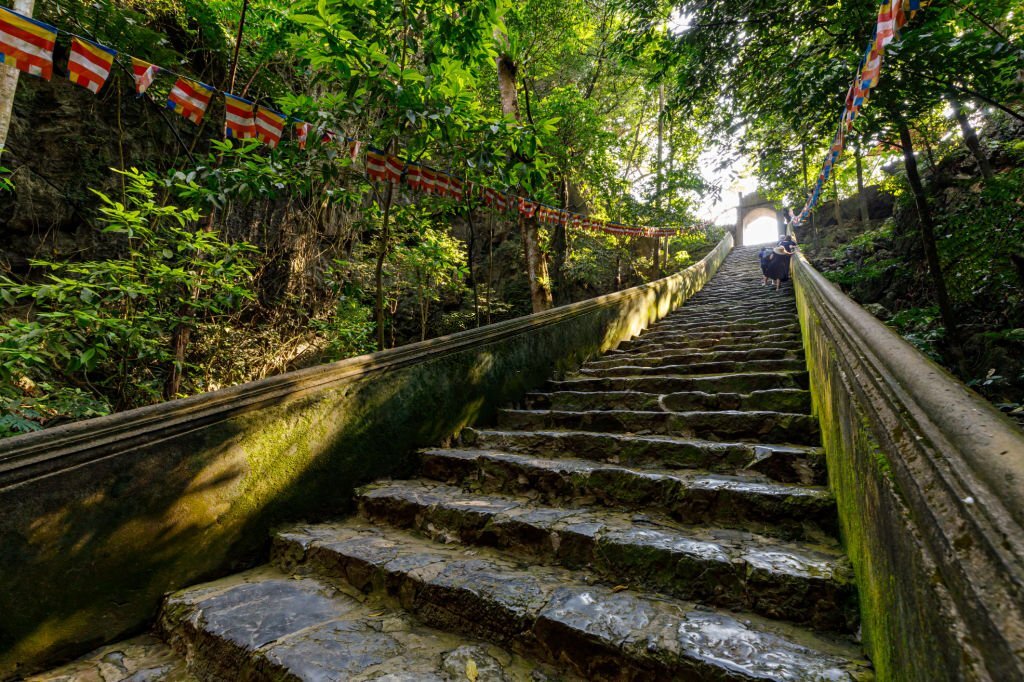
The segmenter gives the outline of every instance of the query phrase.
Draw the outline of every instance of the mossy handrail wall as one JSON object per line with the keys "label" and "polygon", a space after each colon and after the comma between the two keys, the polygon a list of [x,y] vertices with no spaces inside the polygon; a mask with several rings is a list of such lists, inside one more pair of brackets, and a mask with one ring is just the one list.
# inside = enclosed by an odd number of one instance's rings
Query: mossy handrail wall
{"label": "mossy handrail wall", "polygon": [[850,300],[799,256],[792,263],[815,412],[821,423],[831,486],[838,501],[843,539],[853,564],[859,586],[864,642],[881,681],[1024,680],[1024,434],[994,408]]}
{"label": "mossy handrail wall", "polygon": [[684,271],[649,284],[540,313],[378,353],[290,373],[236,387],[0,441],[0,680],[67,659],[146,625],[164,592],[237,569],[264,556],[272,525],[288,520],[323,518],[348,511],[354,486],[382,476],[409,474],[417,447],[437,444],[558,372],[567,370],[629,338],[678,307],[707,282],[733,247],[728,235],[706,258]]}

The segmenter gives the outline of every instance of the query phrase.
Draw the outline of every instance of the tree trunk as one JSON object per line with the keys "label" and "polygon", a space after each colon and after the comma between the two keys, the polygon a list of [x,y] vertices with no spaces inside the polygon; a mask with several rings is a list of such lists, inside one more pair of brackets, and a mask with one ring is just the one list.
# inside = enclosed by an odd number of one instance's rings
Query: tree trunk
{"label": "tree trunk", "polygon": [[[560,306],[568,302],[567,288],[564,270],[567,257],[567,226],[565,221],[559,220],[554,229],[552,240],[554,275],[554,291],[555,299]],[[562,198],[562,208],[568,210],[569,206],[569,195],[568,180],[563,176],[561,180]]]}
{"label": "tree trunk", "polygon": [[961,129],[964,143],[968,149],[978,162],[980,172],[986,180],[993,178],[993,171],[989,160],[980,145],[977,135],[966,114],[962,105],[953,93],[948,93],[947,98]]}
{"label": "tree trunk", "polygon": [[[0,152],[5,146],[11,119],[15,94],[17,89],[20,73],[18,69],[5,65],[0,65]],[[31,16],[34,10],[35,0],[14,0],[11,9],[25,16]]]}
{"label": "tree trunk", "polygon": [[889,109],[899,131],[907,176],[913,193],[918,214],[922,241],[941,317],[949,339],[954,349],[959,349],[959,329],[948,294],[947,288],[942,274],[934,231],[933,219],[920,176],[914,151],[910,130],[903,116],[894,107]]}
{"label": "tree trunk", "polygon": [[383,215],[381,235],[375,267],[375,318],[377,329],[377,340],[378,350],[385,350],[384,324],[383,268],[388,252],[390,211],[393,197],[393,185],[389,181],[385,190]]}
{"label": "tree trunk", "polygon": [[472,201],[468,196],[472,193],[467,191],[467,218],[469,230],[468,251],[467,261],[471,287],[473,295],[473,299],[475,326],[479,328],[481,321],[479,295],[479,289],[475,269],[475,257],[474,253],[476,244],[476,234],[475,225],[473,219],[473,208]]}
{"label": "tree trunk", "polygon": [[[539,225],[536,216],[529,219],[521,217],[519,221],[523,240],[533,311],[538,312],[549,309],[552,303],[551,294],[547,284],[548,278],[547,265],[544,254],[540,246]],[[520,114],[516,84],[517,74],[517,65],[508,54],[501,53],[497,58],[497,66],[499,86],[503,115],[510,116],[519,122]]]}
{"label": "tree trunk", "polygon": [[491,324],[492,320],[492,301],[494,293],[493,286],[493,256],[494,226],[495,218],[492,211],[489,219],[488,242],[487,265],[487,301],[486,316],[487,324]]}
{"label": "tree trunk", "polygon": [[863,176],[863,166],[859,143],[854,146],[854,157],[857,177],[858,193],[858,203],[860,211],[861,221],[865,225],[870,221],[870,213],[867,198],[865,191]]}
{"label": "tree trunk", "polygon": [[841,203],[838,189],[836,169],[833,167],[832,172],[834,199],[834,216],[837,224],[837,228],[842,231],[844,227],[842,219],[842,214]]}

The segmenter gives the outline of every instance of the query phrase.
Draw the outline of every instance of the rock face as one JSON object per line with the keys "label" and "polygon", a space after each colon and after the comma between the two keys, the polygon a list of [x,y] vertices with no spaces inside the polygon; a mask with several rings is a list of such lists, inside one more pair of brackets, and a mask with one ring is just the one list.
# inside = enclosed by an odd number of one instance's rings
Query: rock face
{"label": "rock face", "polygon": [[[457,447],[421,452],[420,479],[377,482],[358,491],[358,517],[327,524],[302,524],[276,533],[270,565],[170,595],[159,617],[158,632],[168,648],[149,654],[167,668],[138,679],[451,680],[666,680],[871,680],[874,675],[851,637],[858,627],[856,589],[836,536],[836,508],[825,482],[824,462],[810,405],[792,293],[760,287],[755,248],[735,250],[708,287],[663,322],[621,348],[589,362],[573,377],[553,382],[501,414],[495,427],[468,430]],[[74,664],[81,671],[101,665],[102,652]],[[43,679],[67,679],[65,670]]]}

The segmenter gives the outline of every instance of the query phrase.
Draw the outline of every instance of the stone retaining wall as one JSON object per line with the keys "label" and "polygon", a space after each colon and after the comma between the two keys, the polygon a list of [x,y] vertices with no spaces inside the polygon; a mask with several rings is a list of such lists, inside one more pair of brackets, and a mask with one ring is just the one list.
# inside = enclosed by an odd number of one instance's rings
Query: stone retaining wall
{"label": "stone retaining wall", "polygon": [[800,256],[792,261],[815,413],[820,422],[827,455],[830,485],[837,497],[843,540],[854,566],[859,587],[864,644],[881,681],[1024,680],[1024,434],[983,399],[918,352],[825,280]]}
{"label": "stone retaining wall", "polygon": [[711,254],[685,271],[644,286],[485,327],[219,391],[4,440],[0,452],[0,680],[55,663],[147,626],[165,592],[236,570],[266,555],[270,528],[280,522],[326,518],[349,511],[353,487],[377,478],[411,473],[416,448],[439,443],[556,374],[564,372],[631,337],[679,306],[707,282],[733,247],[728,236]]}

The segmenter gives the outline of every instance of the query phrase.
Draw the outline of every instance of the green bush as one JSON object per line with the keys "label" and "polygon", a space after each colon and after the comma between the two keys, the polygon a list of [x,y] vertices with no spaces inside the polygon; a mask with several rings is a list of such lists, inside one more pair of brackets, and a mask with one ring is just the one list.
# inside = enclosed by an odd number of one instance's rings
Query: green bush
{"label": "green bush", "polygon": [[173,339],[177,329],[192,330],[230,315],[254,295],[248,287],[253,273],[249,255],[256,249],[245,243],[229,244],[213,233],[194,229],[200,216],[194,211],[157,203],[151,179],[134,169],[119,172],[125,179],[125,202],[117,201],[99,192],[102,232],[116,236],[122,255],[113,259],[79,262],[34,260],[30,264],[43,275],[25,283],[0,276],[0,297],[18,313],[0,327],[0,394],[7,402],[8,414],[21,415],[7,421],[6,431],[23,431],[55,419],[84,417],[159,401],[165,380],[176,364]]}

